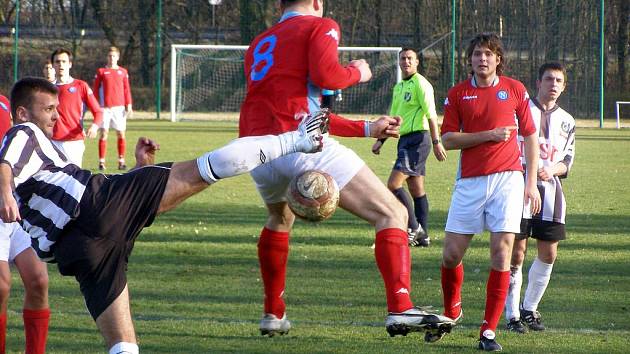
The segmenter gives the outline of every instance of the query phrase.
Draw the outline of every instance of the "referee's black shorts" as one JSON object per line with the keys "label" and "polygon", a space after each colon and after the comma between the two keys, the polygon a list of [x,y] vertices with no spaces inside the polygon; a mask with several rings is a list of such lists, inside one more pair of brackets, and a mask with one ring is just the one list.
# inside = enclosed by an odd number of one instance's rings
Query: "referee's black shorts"
{"label": "referee's black shorts", "polygon": [[432,147],[429,131],[416,131],[400,137],[397,146],[397,157],[393,169],[401,172],[405,175],[412,176],[425,176],[426,172],[426,162]]}
{"label": "referee's black shorts", "polygon": [[515,235],[515,240],[522,240],[531,237],[538,240],[547,241],[551,242],[565,240],[566,236],[565,225],[561,223],[539,219],[527,219],[523,218],[521,221],[521,233]]}
{"label": "referee's black shorts", "polygon": [[75,276],[80,285],[80,289],[85,299],[86,305],[92,317],[96,320],[102,313],[122,292],[127,282],[126,277],[127,264],[136,238],[143,228],[152,224],[157,212],[170,172],[171,163],[154,166],[147,166],[124,174],[108,175],[97,174],[91,177],[80,203],[79,217],[68,224],[62,236],[55,245],[54,254],[61,274]]}

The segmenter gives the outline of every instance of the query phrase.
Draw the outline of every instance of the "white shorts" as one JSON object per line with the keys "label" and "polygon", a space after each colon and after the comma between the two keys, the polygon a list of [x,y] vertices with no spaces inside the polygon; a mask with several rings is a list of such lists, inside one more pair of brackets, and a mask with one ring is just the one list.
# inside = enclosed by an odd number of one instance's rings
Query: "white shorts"
{"label": "white shorts", "polygon": [[69,162],[74,164],[82,168],[82,159],[85,149],[84,140],[64,141],[60,141],[52,140],[52,142],[56,147],[62,151],[67,158]]}
{"label": "white shorts", "polygon": [[126,114],[124,106],[116,106],[114,107],[103,107],[103,121],[99,127],[105,130],[109,130],[110,127],[117,131],[126,131]]}
{"label": "white shorts", "polygon": [[331,137],[325,137],[323,152],[310,154],[300,153],[295,153],[281,157],[258,167],[250,173],[264,202],[268,204],[286,201],[286,194],[289,183],[293,177],[305,171],[315,169],[323,171],[331,175],[341,190],[359,171],[366,163],[352,150],[342,145]]}
{"label": "white shorts", "polygon": [[12,262],[17,256],[25,250],[31,247],[31,239],[27,232],[23,230],[19,224],[15,222],[11,223],[4,223],[0,221],[0,261]]}
{"label": "white shorts", "polygon": [[456,181],[445,229],[448,232],[463,234],[477,234],[487,230],[491,232],[500,232],[519,233],[524,200],[524,181],[522,172],[514,171],[507,171],[484,176],[462,178]]}

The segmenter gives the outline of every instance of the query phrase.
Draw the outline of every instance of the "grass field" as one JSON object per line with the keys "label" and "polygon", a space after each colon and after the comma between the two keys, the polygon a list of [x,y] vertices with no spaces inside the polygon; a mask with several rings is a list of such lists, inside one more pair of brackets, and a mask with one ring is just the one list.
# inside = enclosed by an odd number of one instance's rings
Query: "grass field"
{"label": "grass field", "polygon": [[[390,338],[383,327],[386,310],[383,285],[376,267],[372,249],[373,231],[366,223],[339,209],[330,221],[313,225],[298,221],[293,232],[286,293],[287,311],[294,327],[288,336],[269,338],[259,336],[258,325],[262,311],[262,290],[256,255],[256,241],[267,214],[248,175],[224,181],[186,202],[178,209],[162,216],[138,238],[131,260],[128,275],[132,299],[132,310],[142,353],[405,353],[426,352],[447,353],[476,352],[478,326],[482,318],[489,261],[488,234],[476,237],[464,261],[466,276],[463,292],[465,317],[462,325],[442,341],[431,345],[424,343],[420,334]],[[567,220],[568,240],[562,243],[550,286],[539,309],[549,330],[543,333],[516,335],[503,330],[503,318],[498,335],[506,353],[628,353],[630,343],[630,194],[630,131],[585,128],[578,131],[577,157],[571,176],[566,180],[569,208]],[[444,225],[457,163],[457,152],[451,152],[446,163],[439,164],[432,156],[428,164],[427,187],[431,208],[430,227],[433,243],[429,249],[413,249],[412,297],[418,305],[441,307],[440,273],[439,269]],[[51,314],[48,353],[92,353],[105,351],[101,337],[86,309],[74,279],[61,277],[54,266],[49,266]],[[234,138],[237,128],[236,122],[209,122],[173,123],[146,120],[129,122],[129,142],[142,135],[154,137],[161,143],[160,161],[191,159]],[[8,353],[22,352],[24,342],[21,315],[23,291],[19,277],[14,271],[12,296],[9,305]],[[371,141],[364,139],[341,139],[357,151],[384,181],[387,177],[394,158],[395,142],[387,142],[379,158],[369,152]],[[86,168],[96,169],[96,143],[89,140],[84,161]],[[115,167],[115,137],[110,134],[109,165]],[[535,255],[533,251],[526,259],[527,268]]]}

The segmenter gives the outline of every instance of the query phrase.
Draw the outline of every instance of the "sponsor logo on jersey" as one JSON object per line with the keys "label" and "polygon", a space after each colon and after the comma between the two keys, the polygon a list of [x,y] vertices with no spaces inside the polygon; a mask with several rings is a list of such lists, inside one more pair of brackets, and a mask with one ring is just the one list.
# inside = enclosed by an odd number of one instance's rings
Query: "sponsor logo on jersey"
{"label": "sponsor logo on jersey", "polygon": [[330,30],[325,34],[331,36],[338,44],[339,40],[339,35],[337,31],[334,28]]}
{"label": "sponsor logo on jersey", "polygon": [[6,111],[8,111],[9,110],[7,106],[4,102],[0,102],[0,107]]}
{"label": "sponsor logo on jersey", "polygon": [[259,158],[262,164],[264,164],[266,162],[267,158],[262,149],[261,149],[259,153]]}
{"label": "sponsor logo on jersey", "polygon": [[109,71],[104,71],[104,75],[108,75],[112,73]]}
{"label": "sponsor logo on jersey", "polygon": [[404,96],[404,100],[407,102],[409,102],[411,99],[411,92],[405,92]]}
{"label": "sponsor logo on jersey", "polygon": [[501,90],[497,92],[497,97],[498,99],[503,101],[508,99],[508,95],[507,91],[503,90]]}
{"label": "sponsor logo on jersey", "polygon": [[71,93],[75,93],[77,91],[76,87],[72,86],[67,90]]}
{"label": "sponsor logo on jersey", "polygon": [[471,100],[476,99],[479,97],[475,95],[466,95],[461,98],[464,100]]}
{"label": "sponsor logo on jersey", "polygon": [[123,74],[121,70],[119,70],[117,71],[118,75],[122,75]]}

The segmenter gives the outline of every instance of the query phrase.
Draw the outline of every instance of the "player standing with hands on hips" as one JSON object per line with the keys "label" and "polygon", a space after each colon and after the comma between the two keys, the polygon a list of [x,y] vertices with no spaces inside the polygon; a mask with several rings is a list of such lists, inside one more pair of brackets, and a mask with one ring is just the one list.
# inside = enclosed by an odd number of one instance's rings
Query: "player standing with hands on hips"
{"label": "player standing with hands on hips", "polygon": [[[291,154],[256,169],[251,173],[257,188],[268,209],[268,218],[259,238],[258,253],[264,289],[264,313],[260,325],[261,335],[286,334],[291,327],[285,312],[284,297],[290,232],[296,217],[287,206],[286,193],[288,185],[293,177],[307,170],[319,169],[333,177],[340,188],[340,206],[370,223],[376,230],[375,251],[376,261],[385,284],[388,313],[386,323],[387,331],[392,335],[424,330],[429,326],[442,326],[450,328],[452,321],[442,316],[427,313],[415,307],[411,301],[410,254],[407,242],[407,214],[402,206],[358,156],[332,138],[325,136],[323,152],[315,154]],[[295,128],[301,116],[318,111],[321,103],[321,89],[338,90],[371,79],[370,66],[363,60],[354,60],[344,67],[339,63],[337,50],[341,33],[338,25],[333,19],[323,18],[324,1],[320,0],[281,0],[281,8],[283,13],[279,22],[253,40],[245,56],[245,71],[247,83],[247,94],[241,109],[239,129],[240,136],[278,134]],[[351,137],[397,137],[399,133],[400,119],[384,116],[375,121],[352,121],[330,114],[330,134]]]}
{"label": "player standing with hands on hips", "polygon": [[[530,206],[533,214],[540,210],[540,197],[536,184],[536,174],[539,153],[538,138],[529,107],[529,97],[523,84],[502,74],[505,60],[503,47],[499,36],[491,33],[481,33],[474,37],[467,47],[466,54],[472,69],[472,77],[458,84],[449,90],[445,103],[445,113],[441,130],[444,147],[448,150],[461,149],[460,162],[446,224],[441,275],[444,304],[444,315],[457,321],[463,317],[461,291],[464,278],[463,258],[474,235],[482,233],[485,229],[490,231],[490,273],[487,281],[485,313],[480,330],[479,349],[486,351],[498,351],[503,349],[495,340],[495,331],[502,313],[509,285],[511,252],[515,233],[519,233],[523,205]],[[524,152],[527,163],[527,178],[524,182],[517,136],[517,128],[524,137]],[[428,332],[424,339],[429,342],[439,340],[443,335],[433,336]]]}
{"label": "player standing with hands on hips", "polygon": [[120,57],[120,52],[117,47],[113,46],[109,48],[106,67],[98,69],[94,79],[93,90],[98,100],[103,108],[103,120],[99,130],[98,152],[99,162],[99,170],[105,170],[106,166],[105,161],[107,146],[108,131],[110,126],[116,130],[117,138],[118,164],[118,170],[125,170],[127,167],[125,162],[126,140],[125,134],[126,128],[126,120],[132,115],[132,100],[128,73],[125,68],[118,66],[118,61]]}
{"label": "player standing with hands on hips", "polygon": [[[428,224],[429,204],[424,185],[424,180],[426,169],[426,161],[432,145],[434,155],[438,161],[444,161],[447,156],[446,152],[439,138],[439,132],[432,84],[428,80],[417,72],[419,61],[416,51],[410,48],[403,48],[399,54],[399,65],[402,72],[403,80],[395,85],[390,112],[390,116],[400,116],[403,120],[401,127],[397,158],[388,180],[388,187],[408,211],[408,237],[410,246],[417,246],[428,247],[431,239],[428,235]],[[372,147],[372,152],[378,155],[385,139],[378,139]],[[401,185],[406,181],[413,200]]]}
{"label": "player standing with hands on hips", "polygon": [[[536,97],[531,99],[529,104],[537,131],[540,148],[540,161],[537,173],[538,181],[538,188],[543,199],[541,213],[532,215],[526,207],[524,211],[521,226],[521,233],[517,234],[513,249],[510,271],[510,285],[505,307],[505,318],[509,321],[507,325],[508,330],[524,334],[527,330],[524,324],[533,331],[541,331],[545,329],[540,315],[537,309],[549,282],[557,253],[558,241],[566,239],[565,225],[566,202],[562,186],[561,179],[566,178],[573,164],[575,152],[575,120],[571,115],[557,105],[557,100],[566,87],[566,69],[559,63],[552,62],[543,64],[539,69],[537,84],[538,92]],[[528,283],[522,305],[519,310],[520,295],[523,278],[522,271],[527,245],[527,241],[530,236],[536,239],[538,253],[529,270]],[[523,137],[519,135],[519,141],[524,141]]]}

